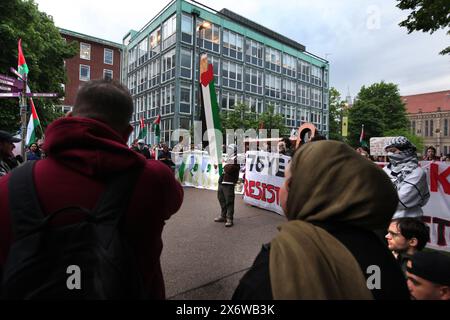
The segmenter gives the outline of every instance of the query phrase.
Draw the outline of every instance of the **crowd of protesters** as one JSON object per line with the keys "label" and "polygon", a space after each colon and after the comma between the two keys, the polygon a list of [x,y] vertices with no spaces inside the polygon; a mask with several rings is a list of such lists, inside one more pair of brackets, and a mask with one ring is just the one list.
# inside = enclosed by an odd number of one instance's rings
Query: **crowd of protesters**
{"label": "crowd of protesters", "polygon": [[[102,253],[88,256],[86,268],[92,268],[102,261],[102,256],[124,252],[131,258],[117,269],[103,263],[101,276],[93,270],[88,274],[94,286],[87,286],[88,297],[166,299],[160,259],[163,244],[162,233],[165,222],[180,208],[183,200],[183,189],[167,166],[173,168],[170,147],[163,143],[152,146],[139,138],[129,147],[126,142],[132,130],[129,124],[133,108],[131,96],[126,88],[114,81],[94,80],[85,84],[79,91],[73,112],[51,124],[46,131],[46,142],[31,143],[26,154],[28,164],[19,165],[19,160],[13,156],[14,143],[20,141],[7,132],[0,130],[0,274],[2,278],[2,296],[9,298],[62,298],[66,294],[46,272],[62,266],[57,261],[71,258],[51,250],[62,243],[47,240],[44,253],[29,238],[35,232],[48,232],[49,228],[63,228],[64,232],[71,230],[71,237],[62,237],[76,253],[90,243],[71,246],[76,241],[91,236],[92,221],[99,225],[107,216],[94,217],[100,208],[117,215],[107,228],[118,228],[112,237],[121,235],[122,241],[113,241],[107,237]],[[387,165],[382,169],[376,164],[365,159],[370,157],[368,150],[361,148],[354,150],[342,142],[328,141],[324,136],[316,135],[296,148],[290,139],[284,139],[277,145],[278,153],[293,157],[286,169],[284,182],[280,190],[280,201],[287,220],[279,228],[279,232],[270,243],[263,245],[253,264],[240,280],[232,299],[419,299],[450,300],[450,257],[441,253],[424,249],[429,239],[429,231],[422,219],[422,208],[430,197],[424,172],[419,166],[415,147],[406,137],[395,137],[385,143]],[[240,167],[236,165],[237,147],[229,144],[226,170],[220,178],[218,195],[221,215],[214,220],[233,227],[234,203],[234,186]],[[84,216],[91,231],[77,235],[82,229],[69,229],[70,225],[82,221]],[[54,214],[68,209],[76,213],[51,222]],[[374,274],[367,272],[376,266],[380,284],[368,285]],[[30,199],[20,198],[13,193],[25,185]],[[434,148],[428,148],[425,161],[437,161]],[[120,275],[114,278],[115,269],[125,273],[131,278]],[[117,284],[101,283],[106,279],[117,279]],[[106,228],[97,233],[103,240]],[[42,278],[32,271],[48,275]],[[28,248],[19,253],[17,248]],[[39,241],[46,241],[42,234]],[[26,263],[31,258],[33,265]]]}

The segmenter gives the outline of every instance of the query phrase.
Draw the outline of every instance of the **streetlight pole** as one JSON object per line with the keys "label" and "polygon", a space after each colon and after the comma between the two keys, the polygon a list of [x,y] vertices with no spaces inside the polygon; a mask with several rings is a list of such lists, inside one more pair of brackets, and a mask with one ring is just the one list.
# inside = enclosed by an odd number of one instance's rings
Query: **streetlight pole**
{"label": "streetlight pole", "polygon": [[191,128],[192,132],[194,132],[195,112],[195,89],[196,67],[196,59],[197,37],[196,38],[197,32],[197,19],[201,13],[196,10],[192,10],[193,20],[193,52],[192,63],[193,67],[192,72],[192,90],[191,94],[192,108],[191,113],[192,111],[192,119]]}

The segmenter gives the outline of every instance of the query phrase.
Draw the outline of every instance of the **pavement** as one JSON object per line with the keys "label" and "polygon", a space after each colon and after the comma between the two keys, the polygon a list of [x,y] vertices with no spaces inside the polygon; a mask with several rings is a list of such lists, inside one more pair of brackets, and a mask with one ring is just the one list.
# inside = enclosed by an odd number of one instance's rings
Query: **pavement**
{"label": "pavement", "polygon": [[284,217],[272,212],[246,205],[243,201],[241,195],[236,195],[235,206],[234,227],[226,228],[223,223],[213,222],[214,218],[220,215],[220,209],[216,191],[205,190],[192,188],[184,188],[185,193],[183,204],[179,211],[167,222],[163,232],[163,249],[161,260],[165,282],[167,299],[178,300],[226,300],[230,299],[241,278],[252,264],[262,245],[270,241],[277,233],[277,226],[286,221]]}

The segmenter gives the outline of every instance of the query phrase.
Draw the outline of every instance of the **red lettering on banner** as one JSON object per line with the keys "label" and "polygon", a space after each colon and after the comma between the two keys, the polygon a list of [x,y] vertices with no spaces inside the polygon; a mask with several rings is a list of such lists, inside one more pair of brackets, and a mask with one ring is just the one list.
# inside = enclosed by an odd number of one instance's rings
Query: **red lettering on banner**
{"label": "red lettering on banner", "polygon": [[[269,203],[275,203],[279,205],[279,192],[280,188],[271,184],[267,184],[256,181],[246,179],[244,183],[244,194],[249,197],[257,200]],[[255,192],[257,189],[257,195]]]}
{"label": "red lettering on banner", "polygon": [[265,193],[267,186],[264,182],[262,185],[262,190],[263,190],[261,198],[261,200],[266,202],[266,191]]}
{"label": "red lettering on banner", "polygon": [[[423,222],[430,225],[435,224],[437,224],[437,239],[436,244],[439,246],[443,246],[443,247],[447,246],[447,241],[445,237],[446,233],[446,227],[450,227],[450,221],[437,217],[423,216],[422,219]],[[427,225],[427,228],[429,232],[431,228]],[[430,239],[429,244],[431,241],[431,236]]]}
{"label": "red lettering on banner", "polygon": [[274,186],[272,185],[268,185],[267,187],[267,191],[269,192],[271,196],[270,199],[268,197],[267,202],[269,203],[273,203],[275,200],[275,195],[273,191]]}
{"label": "red lettering on banner", "polygon": [[438,181],[440,182],[446,194],[450,194],[450,184],[447,179],[448,178],[446,177],[450,175],[450,167],[449,167],[441,173],[439,175],[439,165],[435,163],[431,163],[430,166],[430,188],[431,192],[438,192]]}
{"label": "red lettering on banner", "polygon": [[446,227],[450,227],[450,221],[436,217],[433,217],[433,223],[435,223],[438,225],[437,234],[438,238],[437,241],[437,245],[442,246],[447,246],[447,243],[445,237],[445,229]]}

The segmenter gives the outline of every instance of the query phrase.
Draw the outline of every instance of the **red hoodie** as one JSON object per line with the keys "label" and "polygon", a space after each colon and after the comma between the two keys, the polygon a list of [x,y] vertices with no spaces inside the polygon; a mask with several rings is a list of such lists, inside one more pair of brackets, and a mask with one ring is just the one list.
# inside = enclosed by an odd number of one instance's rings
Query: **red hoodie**
{"label": "red hoodie", "polygon": [[[165,299],[164,283],[160,263],[160,256],[162,249],[161,235],[165,221],[180,208],[183,198],[183,190],[168,167],[159,161],[147,160],[141,155],[129,149],[124,138],[104,123],[89,118],[69,117],[57,120],[50,125],[46,131],[45,149],[47,158],[36,163],[34,170],[34,179],[37,193],[43,212],[49,214],[76,202],[80,207],[93,208],[105,188],[105,179],[130,169],[143,168],[142,173],[138,181],[125,218],[126,232],[132,245],[136,248],[138,259],[147,287],[152,298]],[[5,263],[13,240],[9,208],[8,175],[0,179],[0,270]]]}

